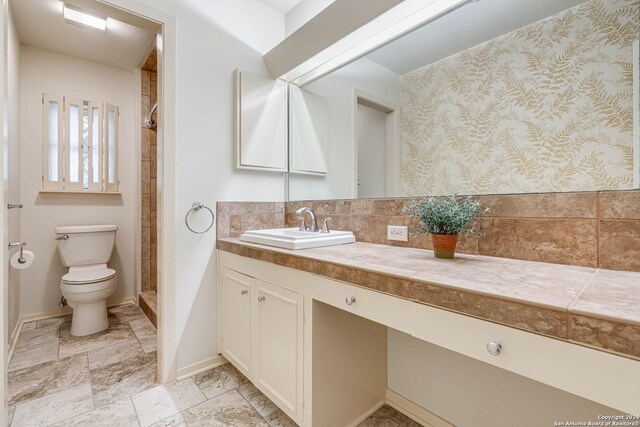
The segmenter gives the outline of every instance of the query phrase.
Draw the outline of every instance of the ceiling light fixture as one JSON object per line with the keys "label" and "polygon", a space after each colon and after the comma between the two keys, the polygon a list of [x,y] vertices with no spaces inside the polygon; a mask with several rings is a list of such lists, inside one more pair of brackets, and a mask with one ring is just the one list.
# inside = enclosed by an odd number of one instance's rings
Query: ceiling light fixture
{"label": "ceiling light fixture", "polygon": [[108,18],[94,15],[80,9],[64,4],[64,18],[68,21],[73,24],[77,24],[102,31],[106,30],[107,23],[107,19]]}

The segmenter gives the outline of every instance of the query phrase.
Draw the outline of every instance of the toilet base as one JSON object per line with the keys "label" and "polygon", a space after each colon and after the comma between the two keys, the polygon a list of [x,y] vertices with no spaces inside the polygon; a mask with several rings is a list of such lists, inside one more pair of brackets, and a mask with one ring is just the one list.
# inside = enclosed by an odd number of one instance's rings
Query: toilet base
{"label": "toilet base", "polygon": [[106,302],[106,299],[90,303],[74,303],[75,307],[73,309],[71,329],[70,332],[72,336],[84,336],[94,334],[108,329],[109,325]]}
{"label": "toilet base", "polygon": [[73,310],[72,319],[72,323],[70,332],[72,336],[85,336],[97,333],[106,330],[109,326],[107,310],[107,299],[115,292],[116,286],[116,278],[112,277],[106,280],[92,283],[84,283],[68,284],[63,281],[61,284],[61,292],[66,299]]}

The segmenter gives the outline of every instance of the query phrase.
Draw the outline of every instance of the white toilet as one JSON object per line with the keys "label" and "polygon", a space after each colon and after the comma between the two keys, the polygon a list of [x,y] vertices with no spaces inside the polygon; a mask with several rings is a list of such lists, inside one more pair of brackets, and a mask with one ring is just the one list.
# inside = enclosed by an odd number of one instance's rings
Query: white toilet
{"label": "white toilet", "polygon": [[62,277],[61,284],[61,290],[69,305],[73,309],[71,335],[76,336],[85,336],[105,330],[109,327],[107,312],[107,298],[113,294],[116,288],[116,271],[106,266],[111,257],[117,229],[117,225],[95,225],[93,226],[68,226],[56,228],[58,249],[63,265],[69,268],[69,272]]}

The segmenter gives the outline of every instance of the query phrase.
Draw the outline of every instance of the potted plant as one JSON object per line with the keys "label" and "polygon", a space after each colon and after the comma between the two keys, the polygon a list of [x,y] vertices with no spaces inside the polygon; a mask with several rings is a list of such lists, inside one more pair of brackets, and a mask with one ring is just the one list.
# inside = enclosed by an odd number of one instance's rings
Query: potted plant
{"label": "potted plant", "polygon": [[431,234],[435,258],[453,259],[459,234],[478,234],[478,230],[474,227],[476,218],[481,214],[490,210],[481,206],[480,202],[469,197],[447,196],[449,197],[427,197],[421,200],[414,200],[409,206],[404,209],[404,213],[416,217],[419,221],[419,225],[414,226],[414,236],[425,234]]}

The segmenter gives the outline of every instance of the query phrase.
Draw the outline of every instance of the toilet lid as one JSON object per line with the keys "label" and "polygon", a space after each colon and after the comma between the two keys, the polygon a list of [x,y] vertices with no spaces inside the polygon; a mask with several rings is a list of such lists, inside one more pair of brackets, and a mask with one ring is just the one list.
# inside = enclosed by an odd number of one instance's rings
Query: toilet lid
{"label": "toilet lid", "polygon": [[113,269],[101,267],[103,268],[92,268],[75,270],[66,274],[62,277],[62,282],[68,284],[85,284],[103,281],[113,278],[116,272]]}

